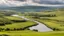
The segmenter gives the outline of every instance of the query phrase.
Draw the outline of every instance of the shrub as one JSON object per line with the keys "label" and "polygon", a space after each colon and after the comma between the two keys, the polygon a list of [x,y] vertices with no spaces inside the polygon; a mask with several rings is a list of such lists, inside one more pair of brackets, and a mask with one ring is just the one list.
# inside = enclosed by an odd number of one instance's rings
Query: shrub
{"label": "shrub", "polygon": [[10,35],[4,34],[1,36],[8,36]]}
{"label": "shrub", "polygon": [[38,30],[34,29],[32,30],[38,32]]}
{"label": "shrub", "polygon": [[26,22],[26,20],[11,20],[14,22]]}
{"label": "shrub", "polygon": [[6,28],[5,31],[9,31],[10,29],[11,28]]}
{"label": "shrub", "polygon": [[13,22],[9,20],[10,19],[4,18],[0,18],[0,26],[3,26],[7,24],[11,24]]}

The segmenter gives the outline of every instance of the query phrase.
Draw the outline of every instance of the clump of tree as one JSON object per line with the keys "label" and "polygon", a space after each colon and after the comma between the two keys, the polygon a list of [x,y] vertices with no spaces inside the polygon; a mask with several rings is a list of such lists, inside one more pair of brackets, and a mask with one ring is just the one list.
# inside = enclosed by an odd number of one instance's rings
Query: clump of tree
{"label": "clump of tree", "polygon": [[1,36],[10,36],[6,34],[1,34],[3,35],[0,35]]}
{"label": "clump of tree", "polygon": [[5,17],[3,16],[5,15],[0,13],[0,17]]}
{"label": "clump of tree", "polygon": [[59,31],[61,30],[57,28],[53,28],[52,27],[53,31]]}
{"label": "clump of tree", "polygon": [[12,20],[10,21],[17,22],[26,22],[28,20]]}
{"label": "clump of tree", "polygon": [[34,29],[32,30],[38,32],[38,30],[36,29]]}
{"label": "clump of tree", "polygon": [[14,14],[16,14],[16,12],[4,12],[6,13],[2,13],[6,16],[10,16]]}
{"label": "clump of tree", "polygon": [[27,15],[27,13],[24,15],[30,16],[34,16],[35,18],[44,17],[56,17],[56,14],[48,14],[42,13],[44,14],[36,13],[28,13]]}
{"label": "clump of tree", "polygon": [[9,20],[10,19],[4,18],[0,18],[0,26],[3,26],[7,24],[11,24],[13,22]]}
{"label": "clump of tree", "polygon": [[56,17],[56,15],[54,14],[48,14],[44,15],[38,15],[41,17]]}
{"label": "clump of tree", "polygon": [[11,11],[0,11],[0,13],[4,15],[5,16],[10,16],[14,14],[17,14],[17,12]]}

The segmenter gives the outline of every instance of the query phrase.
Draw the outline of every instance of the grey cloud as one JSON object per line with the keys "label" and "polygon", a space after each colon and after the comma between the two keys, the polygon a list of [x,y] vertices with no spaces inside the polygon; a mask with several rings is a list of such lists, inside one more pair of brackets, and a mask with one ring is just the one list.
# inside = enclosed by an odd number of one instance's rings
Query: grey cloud
{"label": "grey cloud", "polygon": [[36,0],[33,0],[33,2],[41,4],[64,4],[64,0],[38,0],[40,1]]}
{"label": "grey cloud", "polygon": [[23,2],[27,0],[16,0],[14,1],[19,1]]}
{"label": "grey cloud", "polygon": [[[32,0],[34,3],[39,3],[39,4],[52,4],[52,5],[56,5],[56,4],[64,4],[64,0]],[[30,0],[15,0],[15,1],[26,2]],[[31,1],[31,0],[30,1]]]}

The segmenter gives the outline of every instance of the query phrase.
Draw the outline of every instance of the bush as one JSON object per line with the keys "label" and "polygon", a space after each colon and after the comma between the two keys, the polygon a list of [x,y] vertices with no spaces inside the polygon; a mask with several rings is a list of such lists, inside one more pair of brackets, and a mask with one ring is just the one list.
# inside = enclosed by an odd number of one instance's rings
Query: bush
{"label": "bush", "polygon": [[1,36],[8,36],[10,35],[4,34]]}
{"label": "bush", "polygon": [[38,30],[34,29],[32,30],[38,32]]}
{"label": "bush", "polygon": [[12,21],[8,20],[10,19],[4,18],[0,18],[0,26],[3,26],[7,24],[12,24]]}
{"label": "bush", "polygon": [[4,31],[5,29],[4,28],[0,28],[0,31]]}
{"label": "bush", "polygon": [[11,28],[6,28],[5,31],[9,31],[10,29]]}
{"label": "bush", "polygon": [[12,20],[10,21],[17,22],[26,22],[26,20]]}
{"label": "bush", "polygon": [[5,24],[4,23],[0,23],[0,26],[5,26]]}

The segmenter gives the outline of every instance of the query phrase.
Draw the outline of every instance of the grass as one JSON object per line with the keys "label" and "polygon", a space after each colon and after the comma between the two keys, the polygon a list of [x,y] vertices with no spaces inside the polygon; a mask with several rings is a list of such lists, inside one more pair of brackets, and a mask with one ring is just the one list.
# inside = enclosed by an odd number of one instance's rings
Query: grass
{"label": "grass", "polygon": [[[34,14],[39,14],[37,15],[38,16],[38,15],[47,15],[47,14],[53,15],[54,14],[56,15],[56,17],[40,17],[40,19],[39,18],[31,18],[32,16],[29,16],[27,15],[27,18],[32,19],[39,21],[39,22],[44,23],[46,26],[50,27],[50,28],[55,29],[58,31],[59,29],[60,31],[64,31],[64,11],[51,11],[51,12],[35,12],[36,13],[32,12],[32,15],[34,13]],[[25,14],[26,14],[26,13]],[[27,14],[28,14],[28,13]]]}
{"label": "grass", "polygon": [[[24,22],[13,22],[10,24],[4,26],[0,26],[0,28],[7,29],[8,28],[12,30],[15,28],[16,29],[24,28],[30,26],[37,24],[36,23],[31,21],[28,21]],[[7,19],[12,20],[24,20],[22,18],[10,16],[6,16]]]}
{"label": "grass", "polygon": [[4,26],[0,26],[0,28],[11,28],[9,29],[18,28],[23,28],[29,26],[36,24],[36,23],[29,21],[26,22],[14,23]]}
{"label": "grass", "polygon": [[[37,20],[40,21],[40,22],[45,24],[47,26],[53,29],[53,28],[58,29],[61,31],[64,31],[64,26],[61,26],[64,24],[60,24],[60,22],[51,21],[45,20],[39,20],[41,19]],[[57,29],[57,31],[58,31],[58,30]]]}
{"label": "grass", "polygon": [[[41,13],[41,15],[44,14],[56,14],[58,16],[56,17],[45,17],[38,19],[34,19],[33,17],[33,19],[45,24],[47,26],[53,29],[53,28],[58,29],[61,31],[55,30],[57,31],[47,32],[38,32],[27,30],[21,30],[17,31],[19,30],[15,31],[1,31],[0,33],[1,35],[6,34],[12,36],[64,36],[64,22],[61,21],[64,21],[64,12],[60,11],[62,12],[58,11],[60,12],[56,11],[51,11],[53,12],[34,12],[40,15]],[[11,24],[3,26],[0,26],[0,28],[6,28],[4,29],[8,28],[12,29],[17,28],[22,28],[36,24],[37,23],[35,23],[31,21],[28,21],[24,22],[18,22],[20,23],[16,22],[18,23],[15,22]],[[8,18],[10,20],[22,20],[24,19],[16,17],[10,16],[6,16],[6,18]],[[27,18],[32,19],[31,17],[33,16],[26,16]],[[57,21],[55,20],[59,20],[59,22]],[[48,19],[43,19],[46,18]],[[49,19],[51,20],[46,20]],[[21,15],[20,13],[19,15]]]}
{"label": "grass", "polygon": [[0,32],[0,34],[6,34],[12,36],[64,36],[64,31],[60,31],[48,32],[42,32],[44,33],[40,32],[35,32],[27,30],[23,30],[25,31],[10,31]]}
{"label": "grass", "polygon": [[[43,17],[39,19],[36,19],[39,21],[43,23],[47,26],[53,29],[56,28],[54,29],[59,29],[60,31],[64,31],[64,12],[56,12],[58,11],[54,12],[51,12],[54,14],[55,13],[56,15],[56,17]],[[52,13],[50,12],[47,14]],[[43,14],[44,14],[44,13],[43,12]],[[47,19],[44,19],[45,18]],[[48,20],[49,19],[51,20]]]}
{"label": "grass", "polygon": [[10,20],[22,20],[22,18],[11,16],[6,16],[6,18],[8,18]]}

